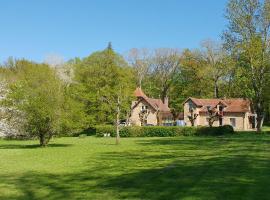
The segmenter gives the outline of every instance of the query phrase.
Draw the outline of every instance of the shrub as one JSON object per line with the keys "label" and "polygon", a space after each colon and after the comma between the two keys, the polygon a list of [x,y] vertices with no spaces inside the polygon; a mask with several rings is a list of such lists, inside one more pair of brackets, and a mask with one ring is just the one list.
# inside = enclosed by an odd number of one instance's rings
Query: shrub
{"label": "shrub", "polygon": [[[171,137],[185,135],[183,136],[195,135],[197,129],[193,127],[167,127],[151,126],[153,127],[148,126],[144,127],[135,126],[131,127],[123,127],[121,128],[119,133],[121,137]],[[104,126],[96,126],[96,136],[99,137],[103,137],[105,133],[106,134],[110,134],[113,138],[116,134],[116,130],[114,126],[106,125],[102,125]]]}
{"label": "shrub", "polygon": [[221,135],[230,134],[234,133],[234,130],[232,126],[228,125],[223,125],[225,126],[213,127],[201,127],[197,129],[196,134],[197,135],[210,135],[217,136]]}
{"label": "shrub", "polygon": [[95,127],[96,132],[96,136],[101,137],[105,136],[103,135],[106,134],[111,134],[109,135],[113,137],[116,136],[116,130],[115,126],[109,125],[100,125]]}
{"label": "shrub", "polygon": [[234,128],[230,125],[226,125],[219,127],[221,132],[227,134],[233,134],[234,132]]}
{"label": "shrub", "polygon": [[[234,133],[233,127],[229,125],[223,125],[225,126],[215,127],[178,127],[174,126],[170,127],[150,126],[141,127],[137,126],[127,127],[121,127],[119,133],[121,137],[167,137],[184,136],[205,135],[211,135],[215,136]],[[103,137],[105,133],[106,134],[110,134],[111,137],[115,137],[116,133],[116,129],[115,126],[109,125],[100,125],[95,127],[96,128],[91,130],[93,131],[94,129],[97,137]]]}

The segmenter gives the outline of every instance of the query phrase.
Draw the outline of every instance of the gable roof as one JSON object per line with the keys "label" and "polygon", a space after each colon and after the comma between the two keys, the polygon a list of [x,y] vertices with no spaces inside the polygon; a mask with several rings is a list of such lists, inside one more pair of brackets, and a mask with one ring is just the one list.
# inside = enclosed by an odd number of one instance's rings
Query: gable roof
{"label": "gable roof", "polygon": [[[141,100],[145,100],[153,109],[157,111],[158,110],[162,112],[170,112],[170,109],[166,103],[165,105],[161,99],[156,99],[147,97],[144,93],[141,88],[136,88],[135,92],[134,90],[134,95]],[[134,107],[138,105],[136,104],[135,104]],[[140,102],[139,100],[138,102]]]}
{"label": "gable roof", "polygon": [[134,95],[137,97],[146,97],[146,96],[142,90],[141,88],[137,87],[135,91],[134,90]]}
{"label": "gable roof", "polygon": [[250,111],[250,101],[246,99],[240,98],[221,99],[201,99],[189,97],[184,103],[185,103],[189,100],[190,100],[198,107],[202,107],[201,111],[199,112],[207,112],[207,106],[215,107],[219,104],[223,104],[225,107],[224,112],[246,112]]}

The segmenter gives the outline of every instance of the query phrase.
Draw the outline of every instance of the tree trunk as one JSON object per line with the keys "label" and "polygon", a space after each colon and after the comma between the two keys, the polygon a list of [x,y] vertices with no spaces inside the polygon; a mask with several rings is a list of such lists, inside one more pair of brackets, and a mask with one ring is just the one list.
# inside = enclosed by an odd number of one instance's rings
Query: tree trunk
{"label": "tree trunk", "polygon": [[262,130],[263,119],[264,119],[263,115],[259,114],[261,115],[257,115],[257,128],[256,126],[257,132],[261,132]]}
{"label": "tree trunk", "polygon": [[120,142],[119,126],[120,125],[119,121],[120,113],[120,99],[118,95],[117,103],[117,107],[116,122],[116,144],[118,145]]}
{"label": "tree trunk", "polygon": [[257,132],[261,132],[262,125],[264,117],[264,112],[263,103],[259,101],[258,100],[255,104],[255,111],[257,115],[257,120],[256,118],[257,122],[257,127],[256,125]]}
{"label": "tree trunk", "polygon": [[39,138],[40,144],[41,147],[45,147],[46,145],[46,141],[45,134],[39,134]]}
{"label": "tree trunk", "polygon": [[217,81],[215,81],[215,85],[214,92],[215,98],[219,98],[219,91]]}

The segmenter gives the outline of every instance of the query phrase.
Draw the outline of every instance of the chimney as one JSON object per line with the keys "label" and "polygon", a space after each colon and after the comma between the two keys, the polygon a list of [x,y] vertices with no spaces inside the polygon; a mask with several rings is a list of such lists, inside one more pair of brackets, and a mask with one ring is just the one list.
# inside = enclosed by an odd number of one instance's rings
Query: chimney
{"label": "chimney", "polygon": [[169,104],[169,100],[167,96],[166,96],[164,100],[164,103],[167,107]]}

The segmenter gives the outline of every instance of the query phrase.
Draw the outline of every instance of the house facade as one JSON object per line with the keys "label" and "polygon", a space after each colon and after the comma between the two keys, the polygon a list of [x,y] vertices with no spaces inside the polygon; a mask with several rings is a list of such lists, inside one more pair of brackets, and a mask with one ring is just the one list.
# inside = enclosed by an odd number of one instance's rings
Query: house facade
{"label": "house facade", "polygon": [[195,118],[194,122],[194,126],[209,126],[209,120],[210,116],[209,114],[209,110],[213,111],[216,117],[216,119],[213,124],[213,126],[231,125],[236,130],[251,130],[255,129],[256,125],[256,114],[251,110],[250,101],[246,99],[240,99],[242,98],[234,99],[203,99],[193,98],[189,97],[184,103],[184,120],[187,126],[192,126],[191,119],[189,118]]}
{"label": "house facade", "polygon": [[155,126],[168,126],[173,124],[173,118],[172,114],[168,105],[168,98],[166,98],[164,102],[160,99],[156,99],[147,97],[144,93],[141,88],[137,88],[134,93],[136,100],[132,102],[131,108],[131,112],[129,121],[131,125],[140,126],[152,125]]}

